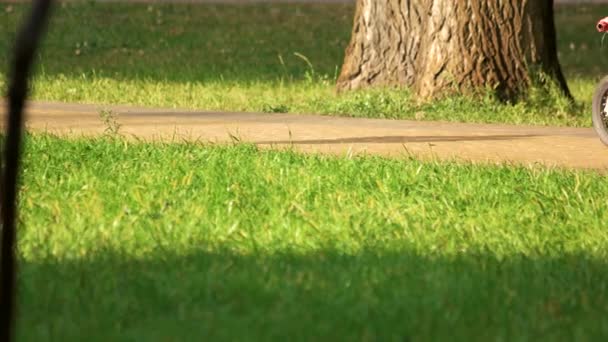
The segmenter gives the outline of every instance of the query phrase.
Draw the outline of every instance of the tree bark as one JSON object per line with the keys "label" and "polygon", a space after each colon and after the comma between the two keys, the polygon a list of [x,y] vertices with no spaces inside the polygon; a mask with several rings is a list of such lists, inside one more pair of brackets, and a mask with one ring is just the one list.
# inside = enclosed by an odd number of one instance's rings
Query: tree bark
{"label": "tree bark", "polygon": [[523,93],[532,84],[534,75],[541,72],[553,78],[566,96],[570,95],[558,61],[553,13],[553,0],[358,0],[351,40],[347,49],[344,62],[337,86],[339,90],[345,90],[377,86],[407,86],[422,98],[432,98],[457,93],[468,93],[490,88],[503,98],[514,99]]}

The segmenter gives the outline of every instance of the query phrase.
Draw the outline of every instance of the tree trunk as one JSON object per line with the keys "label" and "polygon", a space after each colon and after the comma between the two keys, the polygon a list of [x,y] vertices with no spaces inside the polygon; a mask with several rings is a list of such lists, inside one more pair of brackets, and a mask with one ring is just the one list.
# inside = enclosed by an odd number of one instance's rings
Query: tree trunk
{"label": "tree trunk", "polygon": [[533,75],[542,72],[555,80],[566,96],[571,97],[557,57],[552,0],[358,0],[351,41],[347,49],[344,64],[337,84],[339,91],[374,86],[408,86],[424,99],[456,93],[470,93],[480,89],[493,89],[502,98],[513,99],[522,94],[531,83]]}

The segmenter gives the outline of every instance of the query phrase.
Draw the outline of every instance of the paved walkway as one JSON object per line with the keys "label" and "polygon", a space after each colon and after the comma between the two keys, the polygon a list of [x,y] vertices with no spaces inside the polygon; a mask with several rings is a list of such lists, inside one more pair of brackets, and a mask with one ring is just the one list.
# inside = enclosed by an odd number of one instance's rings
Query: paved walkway
{"label": "paved walkway", "polygon": [[127,137],[134,137],[146,140],[164,140],[214,142],[229,142],[236,138],[242,141],[275,148],[292,147],[300,151],[340,154],[357,154],[364,153],[398,157],[413,155],[417,157],[493,163],[538,164],[569,168],[608,169],[608,148],[601,144],[592,129],[475,124],[462,124],[392,120],[347,118],[309,115],[200,112],[185,110],[152,109],[123,106],[108,106],[35,102],[28,106],[27,126],[31,131],[40,132],[44,131],[71,136],[86,136],[103,134],[106,127],[100,118],[100,109],[107,108],[116,113],[116,122],[121,125],[119,133]]}

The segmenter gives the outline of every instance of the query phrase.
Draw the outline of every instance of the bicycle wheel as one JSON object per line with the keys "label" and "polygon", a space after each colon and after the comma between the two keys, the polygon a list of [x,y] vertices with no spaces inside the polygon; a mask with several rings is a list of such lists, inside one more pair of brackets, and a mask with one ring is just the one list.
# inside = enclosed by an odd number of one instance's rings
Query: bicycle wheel
{"label": "bicycle wheel", "polygon": [[602,79],[598,85],[595,92],[593,99],[593,105],[592,116],[593,124],[594,128],[600,139],[604,144],[608,146],[608,76]]}

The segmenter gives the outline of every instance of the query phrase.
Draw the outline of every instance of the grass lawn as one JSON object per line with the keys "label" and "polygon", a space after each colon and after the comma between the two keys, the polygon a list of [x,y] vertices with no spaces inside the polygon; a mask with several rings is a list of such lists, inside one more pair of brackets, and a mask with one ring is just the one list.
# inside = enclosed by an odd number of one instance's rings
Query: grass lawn
{"label": "grass lawn", "polygon": [[23,224],[19,236],[20,269],[19,336],[22,341],[60,340],[69,341],[150,340],[154,341],[211,340],[442,340],[553,340],[600,341],[608,337],[608,233],[605,228],[608,218],[607,183],[604,176],[582,172],[421,162],[409,159],[393,160],[374,157],[342,158],[264,151],[246,145],[218,147],[188,144],[142,144],[110,139],[66,140],[45,136],[28,137],[21,203]]}
{"label": "grass lawn", "polygon": [[[250,145],[214,146],[178,143],[136,143],[110,138],[68,140],[37,134],[28,138],[24,161],[19,239],[19,340],[99,341],[266,340],[478,340],[517,341],[532,340],[605,341],[608,336],[608,209],[606,176],[586,172],[425,162],[407,158],[304,156],[294,152],[260,151]],[[130,5],[81,2],[58,6],[44,50],[34,91],[36,99],[230,110],[306,112],[374,117],[590,126],[589,102],[595,83],[608,65],[593,26],[600,13],[608,13],[608,7],[579,6],[557,10],[561,60],[579,104],[571,105],[551,92],[534,91],[526,101],[509,107],[488,99],[453,98],[429,104],[418,104],[403,90],[334,94],[333,85],[351,29],[352,5]],[[25,5],[0,4],[0,50],[6,52]]]}
{"label": "grass lawn", "polygon": [[[336,95],[334,85],[350,35],[354,6],[346,4],[176,5],[146,4],[105,4],[90,2],[74,2],[58,6],[46,41],[36,84],[36,99],[101,103],[113,103],[220,110],[312,113],[373,117],[480,122],[497,122],[584,126],[591,126],[589,104],[596,81],[608,70],[608,46],[602,48],[600,35],[595,32],[595,24],[601,13],[608,13],[608,6],[577,5],[557,8],[557,21],[560,57],[572,90],[579,103],[571,105],[553,91],[533,91],[527,100],[516,105],[501,105],[490,97],[481,101],[464,98],[454,98],[428,104],[419,104],[404,90],[358,92]],[[8,51],[18,22],[27,5],[0,4],[0,51]],[[0,88],[6,73],[0,72]]]}

